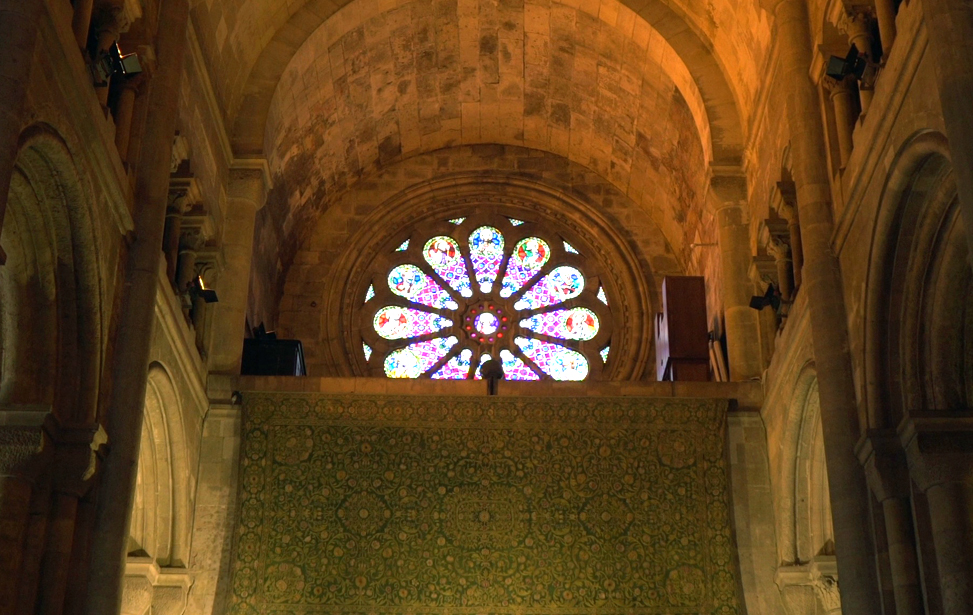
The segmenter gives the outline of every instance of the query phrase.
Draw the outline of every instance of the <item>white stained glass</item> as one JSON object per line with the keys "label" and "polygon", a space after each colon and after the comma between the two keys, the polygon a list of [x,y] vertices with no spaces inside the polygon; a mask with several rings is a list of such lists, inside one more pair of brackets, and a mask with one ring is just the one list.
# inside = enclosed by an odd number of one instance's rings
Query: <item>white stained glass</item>
{"label": "white stained glass", "polygon": [[597,297],[601,302],[607,306],[608,304],[608,300],[603,287],[599,287],[598,294],[597,292]]}
{"label": "white stained glass", "polygon": [[459,225],[463,223],[464,222],[466,218],[464,217],[460,217],[462,218],[458,218],[450,219],[449,222],[455,225]]}
{"label": "white stained glass", "polygon": [[406,239],[395,251],[400,252],[404,251],[408,249],[410,243],[410,239]]}
{"label": "white stained glass", "polygon": [[512,218],[508,218],[508,219],[512,225],[516,227],[521,225],[525,223],[524,221],[517,219]]}
{"label": "white stained glass", "polygon": [[565,250],[569,253],[575,254],[579,254],[579,252],[570,244],[566,241],[563,242]]}
{"label": "white stained glass", "polygon": [[369,361],[372,354],[372,349],[368,345],[363,342],[363,350],[366,361],[367,362]]}
{"label": "white stained glass", "polygon": [[376,296],[375,295],[374,285],[370,285],[366,292],[365,298],[364,302],[366,303]]}
{"label": "white stained glass", "polygon": [[611,348],[607,346],[599,352],[600,355],[603,361],[603,362],[607,363],[608,358],[610,349]]}

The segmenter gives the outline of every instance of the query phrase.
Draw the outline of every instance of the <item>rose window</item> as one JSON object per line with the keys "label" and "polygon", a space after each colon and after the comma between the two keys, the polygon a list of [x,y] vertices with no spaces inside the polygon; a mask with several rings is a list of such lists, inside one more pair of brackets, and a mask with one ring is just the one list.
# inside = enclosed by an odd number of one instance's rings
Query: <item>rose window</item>
{"label": "rose window", "polygon": [[457,218],[440,225],[440,232],[415,235],[398,244],[387,261],[383,261],[365,295],[362,349],[366,363],[393,378],[480,379],[480,365],[491,359],[500,360],[507,380],[582,380],[601,373],[608,359],[611,322],[607,296],[597,277],[585,275],[589,265],[582,252],[560,236],[545,232],[534,223],[508,218],[490,220]]}

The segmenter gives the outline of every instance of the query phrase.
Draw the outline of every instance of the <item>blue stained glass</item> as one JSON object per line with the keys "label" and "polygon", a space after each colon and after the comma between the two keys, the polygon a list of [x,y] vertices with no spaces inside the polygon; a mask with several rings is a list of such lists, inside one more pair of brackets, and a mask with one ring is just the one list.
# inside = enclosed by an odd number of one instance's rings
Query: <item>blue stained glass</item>
{"label": "blue stained glass", "polygon": [[436,372],[431,377],[434,379],[452,379],[459,380],[468,378],[471,363],[472,351],[468,349],[464,349],[457,355],[453,357]]}
{"label": "blue stained glass", "polygon": [[426,261],[449,285],[464,297],[471,297],[473,293],[465,262],[461,253],[458,243],[450,237],[444,236],[439,236],[431,239],[425,244],[423,254]]}
{"label": "blue stained glass", "polygon": [[452,321],[430,313],[410,308],[404,308],[396,306],[388,306],[380,309],[374,317],[373,324],[376,332],[382,337],[389,340],[404,339],[434,333],[452,325]]}
{"label": "blue stained glass", "polygon": [[588,362],[581,353],[567,348],[561,345],[534,339],[518,337],[515,342],[525,355],[546,373],[556,380],[567,381],[578,381],[583,380],[587,377],[589,370]]}
{"label": "blue stained glass", "polygon": [[392,292],[411,301],[436,308],[454,310],[458,308],[458,304],[449,296],[448,292],[444,289],[429,276],[416,266],[411,264],[404,264],[396,267],[390,272],[388,280],[389,287]]}
{"label": "blue stained glass", "polygon": [[374,285],[370,285],[366,292],[365,298],[364,302],[366,303],[372,299],[375,295]]}
{"label": "blue stained glass", "polygon": [[505,379],[510,380],[538,380],[541,378],[520,359],[507,349],[500,350],[501,361],[504,371]]}
{"label": "blue stained glass", "polygon": [[464,217],[460,217],[462,218],[456,218],[448,220],[451,223],[455,225],[459,225],[463,223],[464,222],[466,218]]}
{"label": "blue stained glass", "polygon": [[591,310],[584,308],[572,308],[553,311],[535,315],[520,321],[521,326],[537,333],[565,339],[578,340],[592,340],[597,334],[600,326],[598,317]]}
{"label": "blue stained glass", "polygon": [[603,362],[607,363],[608,358],[609,354],[610,348],[611,347],[607,346],[605,348],[601,350],[599,354],[603,360]]}
{"label": "blue stained glass", "polygon": [[368,345],[363,342],[363,350],[366,361],[367,362],[369,361],[372,354],[372,349]]}
{"label": "blue stained glass", "polygon": [[486,293],[490,292],[499,272],[503,256],[504,240],[499,230],[493,227],[486,226],[476,229],[469,237],[470,256],[477,281],[482,292]]}
{"label": "blue stained glass", "polygon": [[566,241],[563,242],[565,250],[569,253],[575,254],[579,254],[579,252],[570,244]]}
{"label": "blue stained glass", "polygon": [[410,243],[410,239],[406,239],[395,251],[400,252],[404,251],[408,249]]}
{"label": "blue stained glass", "polygon": [[556,304],[580,295],[584,287],[584,277],[578,269],[568,266],[562,266],[556,268],[537,282],[514,304],[514,308],[519,310],[526,309],[531,310]]}
{"label": "blue stained glass", "polygon": [[550,258],[550,246],[543,240],[536,237],[528,237],[518,242],[515,246],[508,262],[500,293],[501,297],[509,297],[522,287],[527,281],[540,271]]}
{"label": "blue stained glass", "polygon": [[525,223],[524,221],[517,219],[512,218],[508,218],[511,224],[515,227],[519,226]]}
{"label": "blue stained glass", "polygon": [[597,294],[597,298],[604,304],[607,306],[608,304],[608,300],[603,287],[599,287],[599,290]]}
{"label": "blue stained glass", "polygon": [[391,378],[417,378],[430,369],[447,354],[451,347],[457,343],[457,337],[450,337],[418,342],[392,352],[385,359],[384,367],[386,375]]}

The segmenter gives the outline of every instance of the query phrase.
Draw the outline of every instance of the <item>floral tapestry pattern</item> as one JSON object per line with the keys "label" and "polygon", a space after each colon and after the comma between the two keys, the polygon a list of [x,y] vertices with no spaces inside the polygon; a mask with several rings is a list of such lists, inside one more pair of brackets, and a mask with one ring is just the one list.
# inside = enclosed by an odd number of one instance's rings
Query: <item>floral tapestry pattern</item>
{"label": "floral tapestry pattern", "polygon": [[334,396],[318,394],[245,393],[246,421],[239,518],[234,552],[231,613],[464,614],[670,613],[731,615],[739,612],[730,533],[724,447],[725,401],[622,398],[485,398]]}

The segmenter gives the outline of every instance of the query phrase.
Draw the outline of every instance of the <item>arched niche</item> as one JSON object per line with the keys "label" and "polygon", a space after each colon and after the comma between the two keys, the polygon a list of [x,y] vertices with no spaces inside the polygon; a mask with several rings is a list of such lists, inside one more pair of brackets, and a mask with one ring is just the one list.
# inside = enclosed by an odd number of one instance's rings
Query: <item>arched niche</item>
{"label": "arched niche", "polygon": [[7,262],[0,270],[0,403],[39,405],[51,409],[62,422],[90,422],[94,420],[103,353],[101,297],[97,251],[90,215],[90,199],[68,147],[50,127],[41,125],[25,130],[15,165],[0,244],[8,254]]}
{"label": "arched niche", "polygon": [[900,150],[888,178],[875,226],[866,291],[866,397],[870,428],[895,428],[909,412],[955,410],[969,407],[973,394],[973,316],[971,272],[946,139],[939,133],[928,131],[915,134]]}
{"label": "arched niche", "polygon": [[188,454],[179,396],[165,367],[159,363],[153,363],[149,368],[135,495],[130,525],[128,550],[130,556],[150,557],[161,566],[185,565],[188,561],[189,551],[191,512]]}

